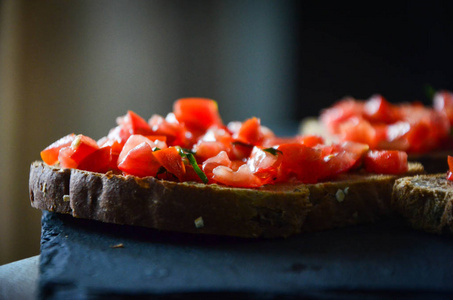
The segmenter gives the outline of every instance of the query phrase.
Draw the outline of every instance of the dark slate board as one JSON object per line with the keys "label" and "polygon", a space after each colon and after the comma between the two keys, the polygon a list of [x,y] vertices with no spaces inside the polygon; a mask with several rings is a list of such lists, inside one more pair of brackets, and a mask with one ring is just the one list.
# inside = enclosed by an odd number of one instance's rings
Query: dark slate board
{"label": "dark slate board", "polygon": [[[389,296],[408,299],[447,298],[453,295],[453,238],[449,236],[438,236],[415,231],[405,226],[401,221],[389,220],[371,224],[302,235],[286,239],[266,240],[252,240],[161,232],[149,229],[109,224],[79,219],[43,211],[39,293],[42,299],[144,299],[151,296],[155,299],[205,298],[228,299],[288,299],[301,297],[327,299],[376,299]],[[123,244],[124,248],[113,248],[119,244]]]}

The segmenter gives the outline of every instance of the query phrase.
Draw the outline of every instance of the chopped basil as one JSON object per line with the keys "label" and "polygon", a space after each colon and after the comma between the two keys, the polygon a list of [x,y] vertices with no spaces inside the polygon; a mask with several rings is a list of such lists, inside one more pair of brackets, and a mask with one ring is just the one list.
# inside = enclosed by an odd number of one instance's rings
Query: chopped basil
{"label": "chopped basil", "polygon": [[278,154],[283,154],[283,152],[277,149],[270,147],[272,148],[267,148],[262,150],[265,151],[275,156]]}
{"label": "chopped basil", "polygon": [[200,178],[204,184],[208,183],[208,179],[205,173],[200,169],[194,156],[192,153],[192,151],[188,152],[185,152],[185,149],[179,148],[179,154],[183,157],[187,158],[189,162],[194,169],[194,170]]}

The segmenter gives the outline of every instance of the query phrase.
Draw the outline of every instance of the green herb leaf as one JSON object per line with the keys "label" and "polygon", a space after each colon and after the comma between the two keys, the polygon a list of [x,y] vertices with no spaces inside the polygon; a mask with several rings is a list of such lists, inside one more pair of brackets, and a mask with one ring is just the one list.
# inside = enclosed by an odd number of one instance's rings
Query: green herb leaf
{"label": "green herb leaf", "polygon": [[192,151],[188,152],[185,152],[185,149],[181,148],[179,148],[179,154],[183,157],[187,158],[189,162],[194,169],[194,170],[200,178],[204,184],[208,183],[208,179],[205,173],[200,169],[194,156],[192,153]]}
{"label": "green herb leaf", "polygon": [[186,156],[197,174],[199,176],[203,183],[208,183],[208,179],[206,175],[199,167],[193,154],[189,153],[187,153]]}
{"label": "green herb leaf", "polygon": [[277,149],[270,147],[272,148],[267,148],[262,150],[265,151],[275,156],[279,154],[283,154],[283,152]]}

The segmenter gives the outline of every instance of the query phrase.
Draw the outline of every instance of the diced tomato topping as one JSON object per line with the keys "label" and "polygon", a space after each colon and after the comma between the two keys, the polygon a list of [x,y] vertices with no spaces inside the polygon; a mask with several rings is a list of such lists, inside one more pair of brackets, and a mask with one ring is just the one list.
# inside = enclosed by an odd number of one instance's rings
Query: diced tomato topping
{"label": "diced tomato topping", "polygon": [[227,154],[225,151],[222,151],[215,156],[214,156],[204,161],[202,165],[202,169],[209,179],[213,177],[213,169],[214,169],[218,166],[225,166],[229,168],[233,167],[232,166],[232,163]]}
{"label": "diced tomato topping", "polygon": [[128,111],[126,115],[121,117],[117,118],[117,122],[118,126],[112,129],[109,133],[108,138],[112,140],[116,140],[123,144],[124,144],[131,135],[138,134],[146,136],[147,135],[152,135],[154,134],[149,124],[141,117],[137,114],[132,111]]}
{"label": "diced tomato topping", "polygon": [[75,134],[71,133],[53,143],[41,151],[40,155],[42,160],[47,164],[50,165],[54,165],[57,161],[58,163],[58,157],[60,149],[70,146],[74,140],[76,136]]}
{"label": "diced tomato topping", "polygon": [[118,168],[126,174],[134,175],[140,177],[152,176],[156,176],[157,173],[161,165],[158,160],[154,156],[152,147],[147,142],[143,142],[136,146],[127,152],[126,156],[118,163]]}
{"label": "diced tomato topping", "polygon": [[295,176],[300,181],[304,183],[316,183],[323,174],[321,167],[321,158],[322,150],[311,148],[301,144],[285,144],[278,146],[277,149],[282,152],[281,172],[285,178]]}
{"label": "diced tomato topping", "polygon": [[258,147],[254,147],[250,156],[247,162],[249,168],[254,175],[258,177],[267,184],[278,179],[279,168],[281,164],[282,160],[282,156],[277,150],[273,149],[262,149]]}
{"label": "diced tomato topping", "polygon": [[[313,135],[289,137],[276,137],[270,129],[261,125],[260,120],[254,117],[241,122],[232,122],[224,126],[218,113],[217,104],[212,100],[200,98],[187,98],[178,100],[174,105],[174,112],[164,117],[155,114],[147,122],[131,110],[117,120],[117,126],[97,142],[83,135],[69,135],[52,144],[41,152],[42,159],[50,165],[59,161],[63,168],[74,168],[103,173],[110,171],[141,177],[152,176],[160,180],[208,182],[236,187],[256,188],[263,185],[284,182],[314,183],[333,178],[339,174],[363,167],[370,172],[399,174],[407,170],[407,154],[399,151],[369,151],[370,148],[392,147],[392,149],[417,149],[421,151],[434,146],[450,127],[444,114],[428,111],[421,105],[410,105],[402,108],[392,105],[381,96],[376,96],[364,103],[358,103],[352,99],[343,100],[331,110],[325,110],[324,118],[333,122],[337,127],[331,127],[347,141],[340,144],[326,145],[321,137]],[[399,118],[396,123],[389,123]]]}
{"label": "diced tomato topping", "polygon": [[153,150],[156,148],[162,149],[163,148],[167,148],[167,146],[165,142],[157,139],[155,140],[151,140],[147,137],[140,135],[136,134],[138,135],[131,135],[126,142],[123,147],[118,157],[118,163],[121,163],[124,158],[126,157],[130,150],[134,148],[138,145],[144,142],[148,144]]}
{"label": "diced tomato topping", "polygon": [[245,187],[250,188],[262,186],[263,184],[259,178],[254,175],[246,164],[240,166],[237,171],[233,171],[232,169],[225,166],[219,166],[213,169],[213,178],[216,182],[221,183],[225,185],[237,187]]}
{"label": "diced tomato topping", "polygon": [[221,151],[225,151],[230,152],[231,148],[230,150],[224,143],[216,141],[209,141],[207,142],[201,141],[195,145],[193,149],[196,154],[196,157],[198,161],[203,162],[208,159],[215,156],[221,152]]}
{"label": "diced tomato topping", "polygon": [[[93,172],[104,173],[111,169],[111,162],[112,158],[111,154],[112,148],[111,146],[106,146],[96,150],[90,154],[86,157],[78,164],[77,168],[79,169]],[[116,167],[116,162],[115,165]]]}
{"label": "diced tomato topping", "polygon": [[356,116],[361,116],[362,114],[364,104],[361,102],[359,102],[352,98],[346,98],[341,100],[330,108],[323,110],[320,117],[322,123],[326,125],[329,131],[334,134],[338,134],[338,125],[350,118]]}
{"label": "diced tomato topping", "polygon": [[214,125],[221,126],[222,122],[218,110],[218,105],[214,100],[201,98],[184,98],[176,101],[173,106],[173,112],[178,122],[182,123],[190,130],[198,132],[204,132],[210,127]]}
{"label": "diced tomato topping", "polygon": [[379,151],[375,150],[374,151],[370,151],[365,155],[364,162],[365,170],[371,173],[384,174],[401,174],[407,172],[408,168],[407,161],[407,155],[405,152],[393,150],[383,150]]}
{"label": "diced tomato topping", "polygon": [[397,120],[396,110],[394,109],[393,105],[388,102],[383,96],[379,95],[375,95],[365,102],[364,109],[364,113],[367,119],[375,122],[392,123]]}
{"label": "diced tomato topping", "polygon": [[81,135],[77,135],[71,144],[71,145],[63,148],[59,150],[58,160],[63,168],[77,168],[81,161],[94,152],[99,149],[97,142],[91,138],[87,136]]}
{"label": "diced tomato topping", "polygon": [[426,153],[430,151],[441,149],[444,145],[453,145],[453,142],[449,144],[449,133],[451,125],[447,112],[450,106],[453,121],[453,97],[451,93],[439,92],[434,99],[434,109],[426,107],[419,102],[415,102],[397,105],[392,104],[380,95],[376,95],[365,101],[361,101],[350,98],[343,100],[322,112],[320,119],[329,130],[343,141],[354,141],[368,144],[371,149],[394,150],[401,150],[410,153]]}
{"label": "diced tomato topping", "polygon": [[452,93],[448,91],[439,91],[434,95],[433,104],[434,109],[440,112],[444,112],[447,116],[451,126],[453,126],[453,93]]}
{"label": "diced tomato topping", "polygon": [[240,142],[247,144],[256,145],[263,141],[263,137],[261,134],[260,127],[261,129],[260,119],[254,117],[249,119],[242,123],[242,125],[237,133],[233,137]]}
{"label": "diced tomato topping", "polygon": [[324,144],[324,139],[321,137],[317,135],[297,135],[299,136],[291,137],[272,137],[265,139],[262,145],[263,147],[268,148],[273,146],[277,146],[282,144],[286,144],[297,143],[303,144],[309,147],[313,147],[319,144]]}
{"label": "diced tomato topping", "polygon": [[148,122],[152,130],[153,134],[158,135],[162,135],[167,137],[166,143],[170,146],[180,146],[185,148],[190,147],[190,141],[191,135],[184,126],[177,121],[173,113],[167,114],[167,118],[163,118],[162,116],[156,114],[151,117]]}
{"label": "diced tomato topping", "polygon": [[168,148],[159,150],[153,152],[154,156],[163,167],[169,172],[174,175],[181,180],[184,176],[186,172],[184,163],[182,158],[177,148],[173,147]]}

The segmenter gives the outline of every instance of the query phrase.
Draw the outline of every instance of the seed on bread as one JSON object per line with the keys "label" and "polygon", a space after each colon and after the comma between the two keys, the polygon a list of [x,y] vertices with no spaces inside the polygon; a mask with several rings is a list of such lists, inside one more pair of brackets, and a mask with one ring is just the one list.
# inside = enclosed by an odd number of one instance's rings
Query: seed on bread
{"label": "seed on bread", "polygon": [[199,217],[198,218],[194,220],[195,226],[198,230],[198,228],[203,228],[204,226],[204,222],[202,217],[201,216]]}

